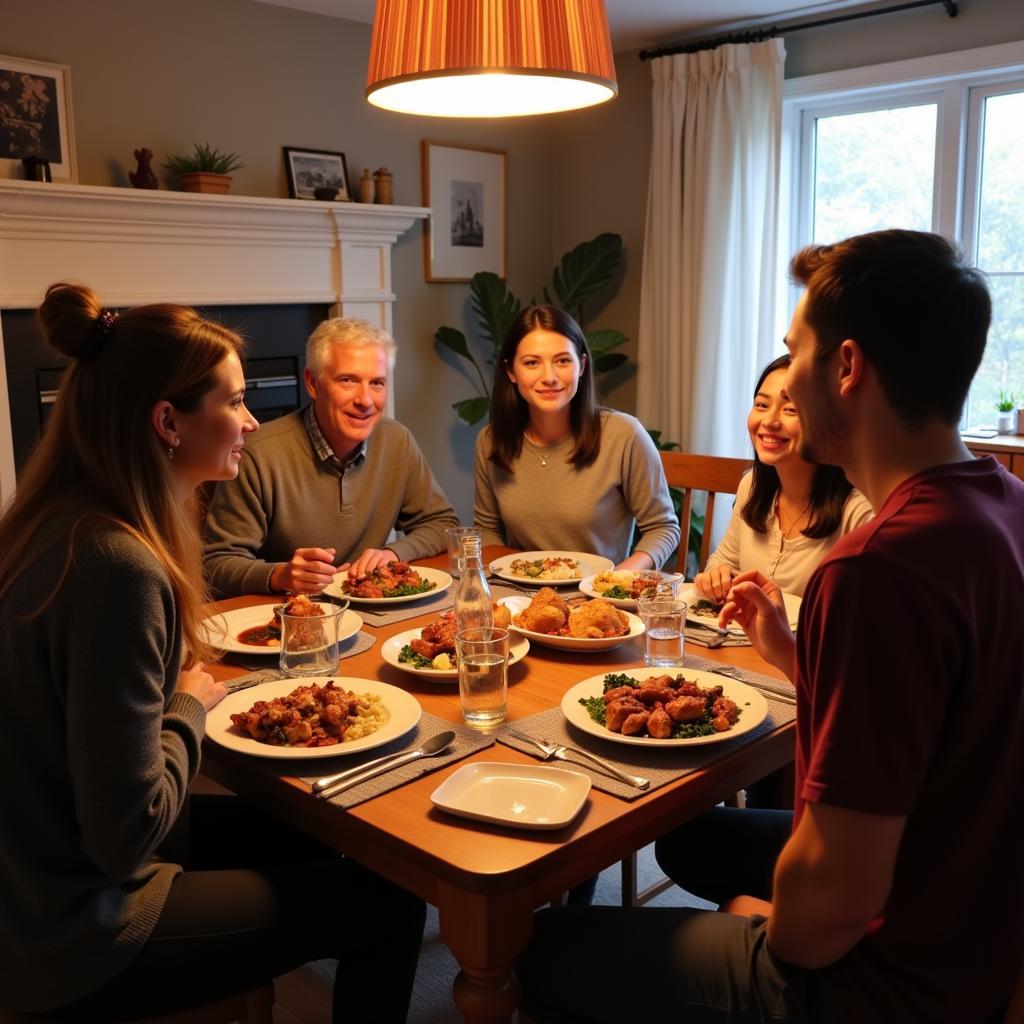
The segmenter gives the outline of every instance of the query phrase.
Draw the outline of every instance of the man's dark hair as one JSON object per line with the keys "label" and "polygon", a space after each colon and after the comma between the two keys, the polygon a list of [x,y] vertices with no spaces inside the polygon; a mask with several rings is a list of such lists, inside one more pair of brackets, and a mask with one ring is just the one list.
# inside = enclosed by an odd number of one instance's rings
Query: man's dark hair
{"label": "man's dark hair", "polygon": [[991,317],[991,302],[984,274],[967,264],[958,248],[938,234],[893,229],[855,236],[834,244],[808,246],[793,256],[790,275],[807,289],[803,318],[817,335],[816,361],[827,359],[846,338],[856,341],[876,370],[886,398],[898,416],[911,428],[936,418],[950,425],[957,425],[972,380],[982,358]]}

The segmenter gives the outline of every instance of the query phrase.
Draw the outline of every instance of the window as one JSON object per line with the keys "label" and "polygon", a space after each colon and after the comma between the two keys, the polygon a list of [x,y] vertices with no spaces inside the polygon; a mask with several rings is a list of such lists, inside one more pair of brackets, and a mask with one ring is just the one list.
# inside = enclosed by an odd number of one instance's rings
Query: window
{"label": "window", "polygon": [[[857,233],[891,227],[936,231],[956,239],[989,278],[993,302],[993,322],[983,363],[976,377],[964,413],[964,425],[994,424],[999,395],[1013,393],[1018,403],[1024,403],[1024,192],[1019,183],[1024,160],[1024,44],[1011,45],[787,82],[783,127],[788,145],[788,229],[779,232],[783,259],[809,242],[829,242]],[[791,312],[798,293],[793,289],[782,311]]]}

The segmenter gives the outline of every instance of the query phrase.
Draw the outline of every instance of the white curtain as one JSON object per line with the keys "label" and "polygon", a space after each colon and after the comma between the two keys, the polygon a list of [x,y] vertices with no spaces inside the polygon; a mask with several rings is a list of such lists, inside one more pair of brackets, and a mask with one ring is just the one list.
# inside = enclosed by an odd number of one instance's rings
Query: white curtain
{"label": "white curtain", "polygon": [[653,141],[647,207],[638,344],[638,415],[647,427],[662,430],[662,440],[678,441],[684,451],[724,456],[747,456],[750,450],[745,424],[757,373],[780,347],[775,334],[776,244],[784,50],[782,39],[749,45],[724,45],[717,49],[653,59]]}

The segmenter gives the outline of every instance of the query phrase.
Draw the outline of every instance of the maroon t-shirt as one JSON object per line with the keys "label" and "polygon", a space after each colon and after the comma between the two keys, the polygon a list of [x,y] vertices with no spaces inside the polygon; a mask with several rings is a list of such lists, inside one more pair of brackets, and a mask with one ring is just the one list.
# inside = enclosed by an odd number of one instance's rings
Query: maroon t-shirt
{"label": "maroon t-shirt", "polygon": [[905,481],[890,496],[874,520],[840,539],[811,578],[804,599],[798,637],[798,730],[796,772],[796,817],[808,801],[907,819],[890,895],[882,917],[853,951],[825,971],[841,979],[847,1020],[970,1023],[986,1019],[1008,997],[1024,954],[1024,485],[990,457],[927,470]]}

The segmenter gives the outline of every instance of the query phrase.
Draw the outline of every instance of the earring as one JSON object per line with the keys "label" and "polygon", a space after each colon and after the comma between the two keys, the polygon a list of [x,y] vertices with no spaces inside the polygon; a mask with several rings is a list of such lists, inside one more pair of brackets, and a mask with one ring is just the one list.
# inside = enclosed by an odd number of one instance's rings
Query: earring
{"label": "earring", "polygon": [[175,438],[173,442],[173,446],[167,447],[167,455],[169,460],[173,460],[175,458],[176,450],[180,444],[180,438]]}

